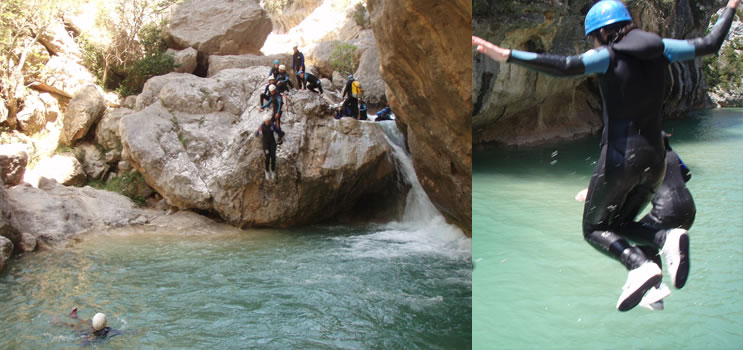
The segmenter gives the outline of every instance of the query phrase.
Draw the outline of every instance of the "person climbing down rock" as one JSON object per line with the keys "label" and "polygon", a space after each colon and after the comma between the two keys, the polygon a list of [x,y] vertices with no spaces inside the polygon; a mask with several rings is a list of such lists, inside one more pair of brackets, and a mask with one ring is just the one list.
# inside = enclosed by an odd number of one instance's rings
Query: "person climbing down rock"
{"label": "person climbing down rock", "polygon": [[279,72],[277,78],[276,76],[277,86],[279,90],[279,93],[283,93],[288,92],[290,88],[294,88],[293,84],[289,78],[288,74],[285,69],[285,65],[279,65]]}
{"label": "person climbing down rock", "polygon": [[276,130],[279,135],[279,139],[278,144],[283,143],[283,138],[285,133],[281,130],[281,125],[280,120],[282,113],[282,106],[283,100],[281,95],[278,91],[275,85],[270,85],[269,88],[270,93],[269,100],[265,104],[261,106],[260,110],[261,112],[269,106],[272,106],[273,110],[272,115],[272,121],[276,128]]}
{"label": "person climbing down rock", "polygon": [[298,82],[298,86],[297,89],[304,89],[305,85],[303,82],[304,77],[300,77],[299,72],[302,71],[306,71],[305,66],[305,62],[303,53],[298,50],[298,45],[295,44],[293,47],[292,66],[292,72],[296,74]]}
{"label": "person climbing down rock", "polygon": [[[694,221],[696,209],[693,199],[686,185],[691,177],[691,173],[675,151],[670,147],[669,140],[670,135],[663,132],[666,151],[666,172],[662,183],[652,200],[651,212],[641,219],[639,222],[651,229],[655,227],[690,229]],[[639,305],[654,310],[663,310],[663,299],[671,293],[665,283],[659,282],[656,286],[650,289],[644,296]],[[648,242],[641,235],[635,243],[646,244],[640,247],[646,255],[652,259],[660,266],[660,260],[657,247],[661,244]],[[588,189],[584,189],[577,194],[575,200],[584,202],[587,195]],[[633,242],[635,238],[628,236]],[[661,236],[655,239],[661,240]]]}
{"label": "person climbing down rock", "polygon": [[275,85],[275,78],[271,75],[268,79],[268,83],[265,87],[264,91],[260,96],[260,105],[263,105],[265,99],[266,100],[270,100],[270,93],[269,88],[271,85]]}
{"label": "person climbing down rock", "polygon": [[274,77],[274,79],[278,78],[279,74],[280,63],[278,59],[276,61],[275,59],[273,65],[271,68],[268,75]]}
{"label": "person climbing down rock", "polygon": [[266,116],[256,132],[254,133],[257,136],[262,133],[262,145],[265,156],[265,176],[266,180],[276,180],[276,152],[277,144],[273,134],[274,130],[281,135],[282,133],[272,122],[272,116]]}
{"label": "person climbing down rock", "polygon": [[[300,84],[306,84],[307,89],[312,92],[319,93],[319,95],[323,95],[323,90],[321,82],[316,76],[308,72],[300,71],[297,73],[297,77],[300,83],[299,89],[304,89],[305,86]],[[314,89],[318,88],[319,92]]]}
{"label": "person climbing down rock", "polygon": [[362,97],[362,99],[361,99],[360,100],[359,119],[360,120],[366,120],[368,119],[367,112],[368,109],[366,104]]}
{"label": "person climbing down rock", "polygon": [[685,284],[689,271],[689,236],[687,230],[680,228],[649,227],[634,220],[662,183],[666,165],[661,125],[663,104],[666,87],[665,75],[669,64],[715,53],[719,50],[730,28],[739,0],[730,0],[715,26],[706,37],[688,40],[664,39],[656,34],[637,29],[628,10],[622,2],[615,0],[604,0],[596,3],[587,13],[585,21],[585,35],[593,40],[594,48],[581,55],[569,57],[505,49],[473,35],[472,40],[478,51],[499,62],[513,63],[539,72],[560,76],[598,75],[603,105],[604,130],[602,136],[600,157],[590,182],[583,215],[583,232],[585,240],[596,249],[623,264],[630,271],[616,306],[619,311],[627,311],[638,305],[646,293],[661,280],[661,268],[638,247],[629,243],[628,239],[642,237],[654,243],[654,248],[661,248],[674,287],[681,289]]}
{"label": "person climbing down rock", "polygon": [[[344,89],[342,94],[342,98],[346,98],[343,104],[343,109],[349,108],[352,117],[357,118],[358,112],[358,100],[360,96],[360,84],[354,79],[353,75],[349,75]],[[354,89],[356,89],[358,93],[354,93]]]}
{"label": "person climbing down rock", "polygon": [[377,112],[377,117],[375,118],[375,122],[385,121],[392,120],[391,116],[392,112],[388,102],[388,104],[382,110]]}

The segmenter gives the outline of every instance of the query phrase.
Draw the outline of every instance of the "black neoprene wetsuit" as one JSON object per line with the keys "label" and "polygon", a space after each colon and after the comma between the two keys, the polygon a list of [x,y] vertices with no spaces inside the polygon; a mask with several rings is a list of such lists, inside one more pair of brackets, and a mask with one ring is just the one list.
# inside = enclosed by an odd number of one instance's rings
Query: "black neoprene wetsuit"
{"label": "black neoprene wetsuit", "polygon": [[311,73],[305,72],[304,75],[304,79],[298,76],[299,82],[299,87],[302,88],[306,87],[308,89],[313,92],[318,92],[314,89],[319,88],[319,93],[323,93],[322,85],[319,79]]}
{"label": "black neoprene wetsuit", "polygon": [[[532,53],[512,50],[508,61],[537,71],[560,76],[598,74],[603,106],[604,126],[601,145],[601,154],[590,182],[584,209],[583,222],[584,237],[592,246],[623,263],[629,269],[633,269],[650,260],[640,248],[630,245],[625,238],[631,236],[647,235],[650,230],[634,220],[644,206],[648,204],[663,180],[666,169],[665,154],[661,131],[662,113],[665,89],[665,71],[670,63],[718,52],[728,32],[736,10],[728,8],[724,10],[712,31],[706,37],[690,40],[663,39],[655,34],[636,29],[629,32],[618,42],[591,50],[579,56],[562,56]],[[660,240],[652,240],[662,245],[665,240],[665,229]],[[656,229],[652,237],[659,235]]]}
{"label": "black neoprene wetsuit", "polygon": [[696,209],[693,198],[686,185],[691,177],[688,167],[683,163],[678,155],[669,147],[666,152],[666,171],[663,182],[656,193],[652,200],[652,210],[640,222],[651,227],[674,228],[683,228],[688,230],[692,225],[695,219]]}
{"label": "black neoprene wetsuit", "polygon": [[274,123],[267,125],[263,123],[256,132],[256,135],[259,131],[262,135],[263,150],[266,156],[265,161],[265,170],[267,171],[271,170],[275,171],[276,165],[276,149],[277,145],[273,133],[274,130],[279,132]]}
{"label": "black neoprene wetsuit", "polygon": [[342,97],[346,97],[348,95],[347,99],[343,102],[343,108],[349,108],[352,117],[357,119],[358,113],[358,98],[353,97],[352,90],[352,85],[355,80],[349,80],[346,85],[342,94]]}

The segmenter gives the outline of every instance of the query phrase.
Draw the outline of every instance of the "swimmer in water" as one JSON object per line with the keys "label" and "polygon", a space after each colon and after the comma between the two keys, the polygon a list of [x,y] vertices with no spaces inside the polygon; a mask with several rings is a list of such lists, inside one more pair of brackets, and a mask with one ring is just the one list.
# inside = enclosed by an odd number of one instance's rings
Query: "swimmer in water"
{"label": "swimmer in water", "polygon": [[663,102],[666,88],[665,73],[670,63],[716,53],[727,35],[740,0],[730,0],[718,21],[706,37],[688,40],[665,39],[655,34],[637,29],[628,10],[622,2],[615,0],[604,0],[595,3],[586,16],[584,33],[593,40],[594,48],[578,56],[564,56],[534,53],[502,48],[478,37],[472,36],[472,44],[477,46],[477,50],[497,61],[517,64],[526,68],[557,76],[597,75],[603,104],[604,127],[602,136],[600,157],[590,182],[583,214],[583,232],[585,240],[598,250],[623,264],[630,271],[616,306],[619,311],[628,311],[639,304],[646,292],[661,281],[661,269],[642,249],[628,242],[629,237],[643,236],[660,244],[674,287],[684,287],[689,271],[689,238],[687,230],[681,228],[654,230],[633,220],[644,206],[648,204],[662,182],[666,164],[661,126]]}
{"label": "swimmer in water", "polygon": [[54,324],[80,329],[76,332],[79,338],[83,338],[81,345],[86,346],[105,341],[115,336],[124,334],[124,332],[107,326],[107,319],[105,314],[101,313],[96,313],[91,320],[80,319],[78,315],[78,310],[76,306],[67,316],[77,321],[74,323],[63,322],[57,319],[52,322]]}

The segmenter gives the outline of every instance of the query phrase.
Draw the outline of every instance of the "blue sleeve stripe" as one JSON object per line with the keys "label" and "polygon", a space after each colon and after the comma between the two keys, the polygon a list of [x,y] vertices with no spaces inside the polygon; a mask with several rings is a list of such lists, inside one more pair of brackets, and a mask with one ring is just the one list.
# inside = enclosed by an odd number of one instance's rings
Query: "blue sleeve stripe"
{"label": "blue sleeve stripe", "polygon": [[690,43],[686,40],[666,39],[662,39],[664,46],[664,54],[670,62],[674,62],[695,59],[695,47]]}
{"label": "blue sleeve stripe", "polygon": [[611,59],[608,50],[604,48],[597,50],[591,50],[581,55],[581,61],[583,62],[585,69],[585,75],[598,73],[602,74],[606,73],[610,64]]}
{"label": "blue sleeve stripe", "polygon": [[511,56],[512,58],[524,61],[531,61],[536,59],[538,54],[534,53],[516,50],[511,50]]}

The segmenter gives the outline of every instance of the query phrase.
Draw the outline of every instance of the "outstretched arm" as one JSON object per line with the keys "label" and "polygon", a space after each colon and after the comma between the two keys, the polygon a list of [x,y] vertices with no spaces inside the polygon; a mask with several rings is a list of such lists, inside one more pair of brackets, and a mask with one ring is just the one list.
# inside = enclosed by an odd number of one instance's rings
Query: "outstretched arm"
{"label": "outstretched arm", "polygon": [[670,62],[689,60],[699,56],[709,55],[718,52],[728,34],[730,28],[735,15],[736,8],[739,6],[741,0],[729,0],[728,5],[710,32],[705,37],[687,40],[667,39],[663,39],[664,47],[664,53]]}
{"label": "outstretched arm", "polygon": [[504,49],[481,38],[473,36],[472,41],[473,45],[477,45],[477,51],[483,53],[500,62],[504,62],[515,63],[530,69],[556,76],[568,76],[585,75],[597,73],[601,74],[606,73],[610,63],[610,52],[605,48],[600,48],[589,51],[579,56],[563,56],[547,54],[539,54],[515,50]]}

